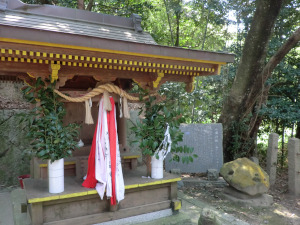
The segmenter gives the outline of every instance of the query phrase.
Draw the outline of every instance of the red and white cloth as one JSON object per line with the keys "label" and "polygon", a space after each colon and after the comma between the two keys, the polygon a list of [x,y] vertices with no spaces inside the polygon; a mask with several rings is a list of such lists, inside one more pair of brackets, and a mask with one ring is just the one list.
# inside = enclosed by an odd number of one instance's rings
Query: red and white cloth
{"label": "red and white cloth", "polygon": [[114,100],[110,96],[110,100],[112,107],[112,111],[107,111],[103,109],[103,97],[100,101],[99,109],[98,120],[95,130],[91,149],[88,161],[88,169],[87,176],[85,180],[82,185],[88,188],[96,188],[97,191],[101,199],[103,199],[106,190],[106,195],[111,201],[111,205],[116,205],[120,201],[124,199],[125,188],[122,170],[120,154],[118,140],[116,118],[116,113]]}

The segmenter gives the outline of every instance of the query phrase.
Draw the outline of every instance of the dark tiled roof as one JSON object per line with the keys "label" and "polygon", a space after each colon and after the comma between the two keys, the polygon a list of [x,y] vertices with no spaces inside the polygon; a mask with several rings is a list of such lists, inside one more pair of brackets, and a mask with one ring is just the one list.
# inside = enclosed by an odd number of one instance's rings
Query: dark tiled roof
{"label": "dark tiled roof", "polygon": [[[134,15],[130,18],[108,15],[81,10],[48,5],[31,5],[25,4],[17,0],[10,0],[6,1],[6,6],[4,5],[6,0],[0,0],[0,10],[2,5],[2,11],[0,11],[0,24],[8,26],[25,28],[56,32],[70,34],[79,35],[116,40],[139,43],[156,44],[150,34],[139,29],[136,27],[140,27],[140,22],[138,16]],[[137,21],[134,17],[138,17]]]}

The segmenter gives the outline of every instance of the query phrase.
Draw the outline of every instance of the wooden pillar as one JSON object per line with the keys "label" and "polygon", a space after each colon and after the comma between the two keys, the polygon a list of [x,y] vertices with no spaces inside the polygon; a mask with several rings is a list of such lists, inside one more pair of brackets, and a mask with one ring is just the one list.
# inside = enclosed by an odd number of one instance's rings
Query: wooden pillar
{"label": "wooden pillar", "polygon": [[181,208],[182,204],[181,200],[178,200],[177,197],[178,188],[177,186],[177,182],[172,182],[170,185],[170,198],[172,202],[171,201],[171,206],[174,214],[178,213]]}
{"label": "wooden pillar", "polygon": [[178,189],[177,186],[177,182],[172,182],[170,185],[170,200],[176,200],[177,198],[177,193]]}
{"label": "wooden pillar", "polygon": [[31,206],[30,210],[31,212],[31,217],[32,225],[42,225],[43,223],[43,210],[42,203],[32,203]]}
{"label": "wooden pillar", "polygon": [[118,106],[116,107],[117,111],[117,124],[118,134],[119,144],[122,145],[123,149],[120,149],[120,152],[123,152],[123,150],[127,145],[127,131],[126,133],[127,128],[126,123],[126,118],[124,118],[124,115],[121,119],[120,116],[120,110]]}

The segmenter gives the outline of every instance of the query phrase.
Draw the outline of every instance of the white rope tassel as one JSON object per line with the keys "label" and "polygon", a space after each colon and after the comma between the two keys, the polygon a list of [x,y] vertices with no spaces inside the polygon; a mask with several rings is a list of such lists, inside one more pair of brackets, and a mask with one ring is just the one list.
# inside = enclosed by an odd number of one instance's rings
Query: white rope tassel
{"label": "white rope tassel", "polygon": [[92,102],[90,98],[89,100],[85,100],[85,108],[86,112],[85,121],[86,124],[94,124],[94,123],[91,112]]}
{"label": "white rope tassel", "polygon": [[120,95],[120,101],[119,102],[120,106],[119,104],[120,114],[120,118],[124,117],[123,116],[122,110],[123,110],[122,102],[122,98]]}
{"label": "white rope tassel", "polygon": [[123,112],[124,116],[126,119],[130,119],[130,114],[128,104],[127,98],[125,97],[123,97]]}

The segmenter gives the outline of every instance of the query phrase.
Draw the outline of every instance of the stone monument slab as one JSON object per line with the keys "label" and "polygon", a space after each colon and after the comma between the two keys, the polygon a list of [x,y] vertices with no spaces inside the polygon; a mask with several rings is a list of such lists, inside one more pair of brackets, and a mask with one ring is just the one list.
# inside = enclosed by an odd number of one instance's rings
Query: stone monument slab
{"label": "stone monument slab", "polygon": [[223,135],[222,124],[216,123],[218,124],[184,124],[180,126],[181,131],[184,133],[183,138],[183,142],[180,144],[195,148],[193,154],[197,154],[199,158],[194,158],[193,163],[185,164],[172,161],[170,163],[171,155],[170,152],[165,160],[165,167],[167,172],[170,172],[173,168],[180,169],[182,173],[206,173],[208,169],[215,169],[219,172],[223,164],[223,146],[222,148]]}

